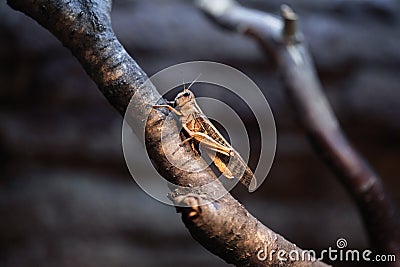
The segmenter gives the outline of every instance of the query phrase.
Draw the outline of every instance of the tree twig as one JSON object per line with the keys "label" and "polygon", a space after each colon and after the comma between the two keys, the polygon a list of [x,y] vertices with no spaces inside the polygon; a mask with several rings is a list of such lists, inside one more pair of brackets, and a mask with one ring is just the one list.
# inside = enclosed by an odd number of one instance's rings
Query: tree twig
{"label": "tree twig", "polygon": [[[34,19],[51,32],[73,53],[107,99],[123,116],[130,102],[129,109],[131,126],[145,129],[146,144],[150,158],[154,161],[159,172],[169,181],[183,186],[196,187],[216,180],[216,176],[209,167],[199,172],[185,172],[174,166],[167,160],[165,153],[176,161],[191,160],[197,169],[202,169],[206,163],[198,160],[193,152],[179,146],[178,127],[174,123],[171,128],[163,130],[163,147],[161,147],[161,126],[167,115],[160,112],[155,112],[151,106],[164,101],[151,83],[146,83],[147,75],[127,53],[116,37],[112,29],[110,20],[111,0],[8,0],[8,4],[15,9],[23,12]],[[195,192],[174,190],[170,196],[176,205],[184,204],[188,207],[177,207],[177,211],[181,212],[183,221],[194,238],[206,248],[226,261],[239,266],[278,266],[282,262],[276,255],[271,258],[267,257],[265,261],[260,261],[257,254],[261,249],[265,252],[283,250],[287,253],[293,250],[301,255],[302,250],[269,229],[247,212],[245,208],[228,193],[216,201],[208,202],[213,193],[225,189],[217,180],[205,191]],[[289,260],[285,262],[286,266],[328,266],[312,259],[301,261]],[[144,123],[148,117],[147,125]]]}
{"label": "tree twig", "polygon": [[379,252],[395,254],[398,260],[400,257],[400,240],[395,207],[380,178],[350,143],[341,129],[337,120],[324,94],[313,64],[312,59],[303,41],[303,36],[297,29],[297,16],[289,6],[282,6],[280,18],[267,13],[246,8],[231,0],[199,0],[198,5],[211,19],[219,25],[231,30],[253,37],[259,41],[261,45],[278,66],[285,86],[302,124],[305,128],[316,151],[322,155],[325,161],[334,171],[356,201],[366,227],[372,246]]}

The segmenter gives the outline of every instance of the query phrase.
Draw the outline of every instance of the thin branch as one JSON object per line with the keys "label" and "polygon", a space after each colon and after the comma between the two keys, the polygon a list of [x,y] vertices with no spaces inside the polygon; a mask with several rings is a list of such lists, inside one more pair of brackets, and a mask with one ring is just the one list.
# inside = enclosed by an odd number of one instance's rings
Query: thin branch
{"label": "thin branch", "polygon": [[[216,180],[216,176],[209,167],[199,172],[185,172],[174,166],[167,160],[165,153],[176,162],[189,160],[193,162],[194,168],[202,169],[206,163],[202,161],[198,161],[195,154],[178,145],[180,141],[178,128],[175,123],[168,129],[163,129],[163,147],[161,147],[161,126],[167,115],[161,112],[152,110],[152,106],[156,103],[163,103],[161,97],[152,84],[146,83],[147,76],[132,58],[128,54],[116,38],[111,26],[110,18],[111,0],[8,0],[8,4],[13,8],[23,12],[34,19],[51,32],[67,47],[80,62],[90,77],[94,80],[105,97],[123,116],[131,100],[133,104],[129,105],[130,125],[134,128],[145,129],[147,149],[150,157],[154,162],[159,172],[169,181],[184,186],[193,187],[202,185]],[[187,207],[177,207],[177,211],[182,213],[182,219],[194,238],[210,251],[219,256],[227,262],[240,266],[277,266],[282,264],[277,256],[261,261],[257,258],[257,253],[261,250],[273,251],[284,250],[288,253],[293,249],[301,255],[302,251],[294,245],[269,229],[247,212],[245,208],[229,194],[216,201],[206,204],[213,194],[225,189],[218,181],[213,183],[207,190],[197,192],[173,190],[170,197],[176,204],[186,204]],[[285,266],[328,266],[323,263],[310,260],[306,261],[286,261]],[[148,115],[147,125],[143,125]]]}
{"label": "thin branch", "polygon": [[203,11],[215,22],[219,25],[234,31],[251,36],[258,40],[267,53],[277,64],[282,75],[284,85],[299,116],[300,121],[307,131],[314,147],[323,157],[325,161],[335,172],[357,203],[371,241],[371,245],[379,252],[392,253],[400,259],[400,240],[395,207],[387,192],[380,178],[350,143],[341,129],[337,120],[324,94],[311,57],[302,40],[303,36],[297,29],[297,15],[287,6],[283,6],[281,12],[281,18],[262,12],[245,8],[230,0],[202,0],[197,3]]}

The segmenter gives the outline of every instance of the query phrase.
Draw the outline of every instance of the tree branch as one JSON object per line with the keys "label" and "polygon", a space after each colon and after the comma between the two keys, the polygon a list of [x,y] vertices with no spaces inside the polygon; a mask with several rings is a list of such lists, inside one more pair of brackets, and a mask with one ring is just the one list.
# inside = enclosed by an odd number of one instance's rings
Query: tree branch
{"label": "tree branch", "polygon": [[316,151],[323,156],[324,160],[334,171],[356,201],[366,227],[372,245],[378,252],[393,253],[400,259],[400,240],[395,207],[387,192],[380,178],[350,143],[341,129],[337,120],[324,94],[318,78],[310,55],[302,40],[304,36],[296,29],[297,15],[287,6],[283,6],[281,12],[281,18],[262,12],[243,7],[231,0],[221,0],[217,2],[213,0],[200,0],[198,5],[211,19],[219,25],[231,30],[254,37],[266,51],[267,55],[271,57],[278,66],[283,79],[284,85],[299,116],[299,120],[305,128]]}
{"label": "tree branch", "polygon": [[[148,83],[146,74],[128,54],[116,38],[111,26],[110,18],[111,0],[8,0],[8,4],[13,8],[23,12],[34,19],[51,32],[73,53],[107,99],[123,116],[131,100],[133,104],[129,105],[130,125],[134,128],[145,129],[146,144],[150,158],[154,161],[159,172],[169,181],[183,186],[196,187],[216,180],[216,176],[209,167],[199,172],[185,172],[174,166],[167,160],[165,154],[177,161],[191,160],[194,168],[201,169],[207,164],[203,161],[198,161],[195,154],[178,145],[180,141],[178,127],[174,123],[170,129],[163,129],[163,146],[161,147],[161,132],[162,124],[167,115],[152,109],[153,104],[164,102],[152,84]],[[247,212],[245,208],[228,193],[218,200],[208,203],[214,193],[224,190],[222,184],[216,181],[206,190],[195,192],[174,190],[170,196],[176,205],[184,204],[188,207],[177,207],[177,211],[181,212],[183,221],[194,238],[210,251],[219,256],[227,262],[240,266],[276,266],[281,265],[280,260],[276,256],[261,262],[257,257],[257,252],[262,249],[269,251],[282,249],[288,252],[295,250],[301,255],[302,251],[294,245],[269,229]],[[287,261],[285,266],[328,266],[323,263],[310,260],[304,261]],[[148,117],[147,125],[144,123]]]}

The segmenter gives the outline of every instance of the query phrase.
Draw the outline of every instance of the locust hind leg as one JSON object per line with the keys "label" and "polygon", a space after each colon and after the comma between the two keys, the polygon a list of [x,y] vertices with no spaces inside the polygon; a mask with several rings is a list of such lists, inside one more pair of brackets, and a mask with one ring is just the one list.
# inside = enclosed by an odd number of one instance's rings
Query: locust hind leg
{"label": "locust hind leg", "polygon": [[217,168],[225,177],[229,179],[233,179],[234,177],[234,176],[230,170],[228,168],[225,162],[222,161],[220,157],[217,156],[213,153],[208,153],[209,158],[210,157],[214,164]]}
{"label": "locust hind leg", "polygon": [[231,151],[227,152],[226,150],[222,150],[214,147],[207,147],[208,149],[219,153],[223,154],[227,156],[231,156]]}
{"label": "locust hind leg", "polygon": [[216,141],[209,136],[203,133],[191,131],[187,126],[183,125],[183,127],[189,135],[192,138],[196,140],[200,143],[205,146],[209,149],[223,154],[229,156],[231,156],[233,152],[232,148],[221,144]]}

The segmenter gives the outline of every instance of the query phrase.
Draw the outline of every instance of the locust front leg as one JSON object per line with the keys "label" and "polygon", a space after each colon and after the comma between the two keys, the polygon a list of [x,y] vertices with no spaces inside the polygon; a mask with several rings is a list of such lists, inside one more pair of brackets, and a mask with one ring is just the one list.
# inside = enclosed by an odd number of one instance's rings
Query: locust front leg
{"label": "locust front leg", "polygon": [[[208,150],[214,151],[223,154],[227,156],[232,156],[234,152],[232,148],[222,145],[207,135],[203,133],[191,131],[187,126],[183,125],[183,128],[186,130],[190,137],[184,140],[182,143],[185,143],[192,139],[193,139],[206,146]],[[227,166],[225,162],[222,161],[220,157],[213,153],[207,152],[208,155],[211,159],[215,165],[224,176],[230,179],[234,178],[234,176]]]}
{"label": "locust front leg", "polygon": [[174,108],[168,105],[154,105],[153,108],[166,108],[170,111],[174,113],[179,116],[183,116],[183,114]]}
{"label": "locust front leg", "polygon": [[[191,142],[190,146],[191,146],[192,151],[194,151],[196,155],[200,155],[200,152],[196,150],[198,149],[195,148],[194,142]],[[179,145],[182,146],[186,143],[192,140],[193,138],[193,136],[190,136],[190,137],[181,142]]]}

